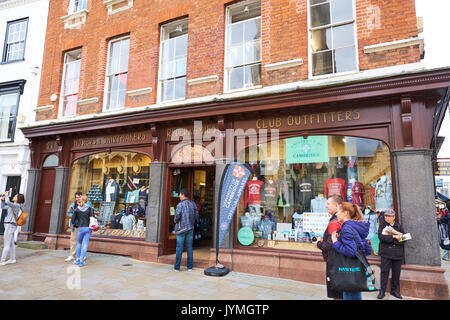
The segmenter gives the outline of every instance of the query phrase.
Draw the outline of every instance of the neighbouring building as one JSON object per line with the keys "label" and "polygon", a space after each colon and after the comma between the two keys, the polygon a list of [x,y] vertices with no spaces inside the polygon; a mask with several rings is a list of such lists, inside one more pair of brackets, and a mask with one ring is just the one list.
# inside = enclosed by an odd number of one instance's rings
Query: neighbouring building
{"label": "neighbouring building", "polygon": [[90,251],[129,255],[141,260],[173,263],[176,244],[173,219],[181,187],[188,187],[200,210],[201,222],[195,233],[194,243],[198,253],[194,266],[206,267],[214,263],[220,181],[227,162],[233,158],[247,163],[253,172],[220,252],[220,262],[236,271],[325,284],[325,266],[321,254],[310,241],[313,236],[320,233],[327,218],[324,202],[327,196],[337,193],[361,207],[372,224],[370,237],[375,250],[370,263],[380,265],[374,236],[378,219],[386,208],[395,208],[399,220],[412,237],[407,246],[401,286],[404,295],[436,299],[448,297],[448,289],[441,264],[435,218],[433,160],[434,140],[448,104],[450,72],[448,68],[426,70],[423,64],[423,40],[419,36],[414,0],[391,1],[363,0],[271,0],[247,1],[205,0],[152,2],[127,0],[75,1],[64,0],[50,2],[39,97],[36,110],[36,123],[19,126],[32,145],[27,193],[35,196],[27,202],[30,218],[22,233],[27,239],[43,239],[51,249],[69,248],[66,211],[77,190],[86,193],[99,212],[100,229],[91,236]]}
{"label": "neighbouring building", "polygon": [[[28,173],[30,166],[30,150],[28,146],[29,141],[17,127],[21,125],[30,125],[35,122],[35,109],[38,100],[39,86],[44,47],[48,8],[49,0],[5,0],[0,2],[0,40],[0,89],[0,191],[11,190],[13,195],[23,193],[26,198],[30,196],[26,192]],[[3,233],[3,222],[0,222],[0,232]]]}

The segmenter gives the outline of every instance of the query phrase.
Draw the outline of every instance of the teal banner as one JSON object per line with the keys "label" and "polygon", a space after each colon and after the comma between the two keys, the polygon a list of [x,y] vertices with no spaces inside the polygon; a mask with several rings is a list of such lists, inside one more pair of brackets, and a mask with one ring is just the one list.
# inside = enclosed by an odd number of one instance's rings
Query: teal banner
{"label": "teal banner", "polygon": [[286,139],[286,164],[301,163],[329,162],[328,145],[328,136],[310,136],[306,138],[301,137],[297,137],[291,138]]}

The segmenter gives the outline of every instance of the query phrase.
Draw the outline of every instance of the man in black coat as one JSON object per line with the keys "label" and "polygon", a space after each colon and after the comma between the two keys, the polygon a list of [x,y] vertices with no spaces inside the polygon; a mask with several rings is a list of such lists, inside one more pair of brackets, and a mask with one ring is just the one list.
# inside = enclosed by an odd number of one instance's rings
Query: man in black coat
{"label": "man in black coat", "polygon": [[[392,267],[391,290],[391,295],[399,299],[403,299],[400,293],[400,278],[401,266],[404,259],[404,242],[402,242],[402,236],[404,232],[399,223],[395,221],[395,211],[389,208],[384,214],[384,221],[381,220],[378,231],[378,236],[380,241],[379,246],[379,255],[381,258],[381,273],[380,290],[377,298],[380,299],[384,298],[390,270]],[[383,230],[389,226],[402,234],[402,235],[397,235],[383,234]]]}

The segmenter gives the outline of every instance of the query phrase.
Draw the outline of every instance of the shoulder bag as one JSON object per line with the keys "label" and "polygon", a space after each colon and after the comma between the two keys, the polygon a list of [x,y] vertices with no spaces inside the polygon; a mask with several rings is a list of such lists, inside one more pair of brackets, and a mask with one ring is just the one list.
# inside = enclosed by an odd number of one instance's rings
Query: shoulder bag
{"label": "shoulder bag", "polygon": [[28,213],[22,210],[21,209],[21,213],[18,219],[13,208],[11,207],[10,207],[13,213],[15,219],[18,226],[22,226],[25,225],[28,215]]}
{"label": "shoulder bag", "polygon": [[357,247],[356,258],[350,258],[339,253],[335,249],[331,249],[328,253],[328,269],[327,280],[333,290],[344,292],[351,292],[374,291],[380,290],[376,280],[374,273],[361,249],[354,233],[352,232]]}

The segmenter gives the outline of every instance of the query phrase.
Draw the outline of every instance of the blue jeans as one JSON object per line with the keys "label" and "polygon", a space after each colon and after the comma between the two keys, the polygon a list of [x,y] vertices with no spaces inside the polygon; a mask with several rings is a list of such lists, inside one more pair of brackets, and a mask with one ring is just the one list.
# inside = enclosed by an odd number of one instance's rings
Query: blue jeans
{"label": "blue jeans", "polygon": [[362,300],[362,297],[361,292],[343,292],[343,300]]}
{"label": "blue jeans", "polygon": [[176,235],[177,244],[176,251],[176,259],[174,267],[174,269],[179,270],[180,270],[181,259],[182,259],[184,241],[186,240],[187,258],[187,268],[192,270],[193,266],[193,238],[194,230],[192,229],[184,233]]}
{"label": "blue jeans", "polygon": [[[78,228],[77,249],[77,259],[79,259],[84,262],[87,253],[88,245],[92,231],[89,227],[81,227],[79,228]],[[80,255],[81,252],[81,257]]]}

